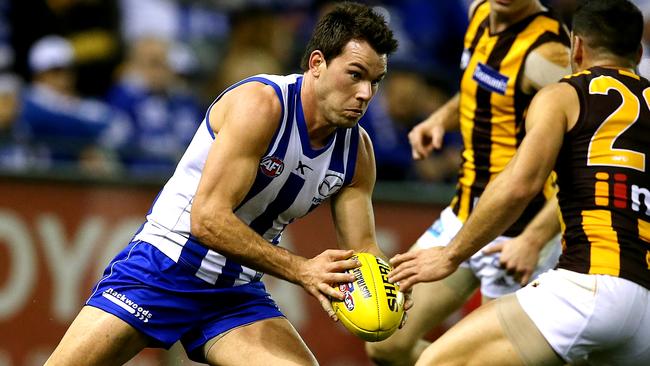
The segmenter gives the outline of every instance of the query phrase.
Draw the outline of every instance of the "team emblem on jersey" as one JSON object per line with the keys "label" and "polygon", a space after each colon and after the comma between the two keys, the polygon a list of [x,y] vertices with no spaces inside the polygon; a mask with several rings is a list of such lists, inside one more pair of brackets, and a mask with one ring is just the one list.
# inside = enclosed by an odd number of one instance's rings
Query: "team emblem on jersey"
{"label": "team emblem on jersey", "polygon": [[265,175],[273,178],[279,176],[283,172],[284,168],[284,162],[280,159],[274,156],[267,156],[261,160],[260,165],[260,169]]}
{"label": "team emblem on jersey", "polygon": [[490,91],[505,95],[507,89],[507,85],[509,78],[491,67],[482,63],[478,63],[473,75],[473,79],[483,88]]}
{"label": "team emblem on jersey", "polygon": [[342,187],[343,183],[343,179],[341,176],[333,174],[327,174],[324,179],[320,184],[318,190],[320,195],[324,198],[328,197],[336,192]]}

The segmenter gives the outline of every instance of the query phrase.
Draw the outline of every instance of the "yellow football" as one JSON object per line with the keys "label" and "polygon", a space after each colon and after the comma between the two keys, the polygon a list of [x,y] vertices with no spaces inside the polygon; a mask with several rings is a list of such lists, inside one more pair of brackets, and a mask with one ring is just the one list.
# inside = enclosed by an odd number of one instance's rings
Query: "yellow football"
{"label": "yellow football", "polygon": [[396,331],[404,315],[404,296],[399,290],[398,285],[389,283],[387,278],[391,268],[387,262],[369,253],[358,253],[353,256],[359,260],[361,266],[349,271],[356,276],[353,282],[339,285],[338,289],[343,292],[345,297],[343,301],[333,300],[332,305],[341,323],[352,333],[366,341],[372,342],[384,340]]}

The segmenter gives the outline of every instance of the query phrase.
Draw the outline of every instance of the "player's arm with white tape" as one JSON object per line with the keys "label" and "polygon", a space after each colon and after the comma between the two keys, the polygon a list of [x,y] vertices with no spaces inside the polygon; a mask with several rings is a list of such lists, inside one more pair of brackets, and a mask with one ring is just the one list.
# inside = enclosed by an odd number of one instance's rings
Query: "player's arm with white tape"
{"label": "player's arm with white tape", "polygon": [[209,121],[216,137],[210,149],[191,210],[191,232],[201,243],[242,264],[254,269],[300,285],[319,301],[332,318],[337,319],[327,297],[342,298],[342,294],[334,289],[330,284],[353,281],[354,276],[344,271],[358,267],[358,261],[347,259],[353,254],[353,250],[328,250],[313,258],[309,259],[294,254],[284,248],[272,245],[235,216],[234,210],[244,198],[254,182],[260,159],[266,150],[278,125],[281,114],[281,105],[272,87],[252,82],[237,87],[225,94],[212,108],[209,115]]}

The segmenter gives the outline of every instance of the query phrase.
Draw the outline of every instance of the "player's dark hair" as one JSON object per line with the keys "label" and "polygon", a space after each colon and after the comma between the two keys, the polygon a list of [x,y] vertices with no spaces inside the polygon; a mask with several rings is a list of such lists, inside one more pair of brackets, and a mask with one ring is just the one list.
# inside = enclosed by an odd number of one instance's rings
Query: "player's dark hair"
{"label": "player's dark hair", "polygon": [[320,50],[324,55],[325,61],[329,61],[341,54],[346,44],[353,39],[366,40],[378,54],[389,55],[397,49],[398,44],[393,35],[392,30],[388,27],[385,18],[364,4],[346,2],[338,5],[330,12],[323,16],[317,24],[301,61],[301,67],[304,72],[308,69],[309,57],[313,51]]}
{"label": "player's dark hair", "polygon": [[605,51],[618,56],[631,59],[636,59],[641,42],[644,24],[643,16],[639,9],[628,0],[587,0],[578,6],[572,20],[572,29],[574,33],[584,39],[588,47],[597,50]]}

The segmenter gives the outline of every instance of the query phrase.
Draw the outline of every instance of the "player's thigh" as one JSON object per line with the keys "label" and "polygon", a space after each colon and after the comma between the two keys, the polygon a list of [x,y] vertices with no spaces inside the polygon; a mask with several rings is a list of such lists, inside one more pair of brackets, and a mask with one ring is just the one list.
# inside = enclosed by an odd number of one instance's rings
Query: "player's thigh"
{"label": "player's thigh", "polygon": [[468,299],[477,289],[479,284],[470,269],[462,267],[444,280],[426,283],[420,283],[414,286],[412,296],[415,304],[408,312],[408,317],[405,326],[397,331],[394,335],[381,342],[367,343],[366,347],[370,356],[382,356],[377,353],[386,353],[388,356],[410,351],[416,344],[422,338],[436,326],[440,325],[448,316],[463,306]]}
{"label": "player's thigh", "polygon": [[[463,319],[424,351],[417,365],[436,365],[440,366],[461,365],[488,365],[508,366],[531,365],[547,366],[563,364],[531,322],[521,322],[521,314],[525,314],[514,298],[514,304],[512,294],[482,306]],[[520,334],[504,328],[504,324],[520,322],[517,331],[524,333],[526,338],[524,347],[529,346],[542,347],[537,359],[525,363],[524,358],[520,353],[521,342],[519,346],[511,341],[512,334]],[[503,306],[502,301],[509,301],[508,306]]]}
{"label": "player's thigh", "polygon": [[259,321],[236,328],[219,337],[215,342],[208,342],[207,359],[210,365],[228,366],[233,365],[267,366],[278,365],[318,365],[317,361],[297,332],[286,318],[277,317]]}
{"label": "player's thigh", "polygon": [[523,365],[521,361],[517,362],[518,356],[501,329],[494,302],[490,302],[478,308],[450,329],[424,351],[416,365],[435,365],[439,366],[462,365],[470,365],[477,360],[482,360],[482,365],[499,365],[503,366],[516,365]]}
{"label": "player's thigh", "polygon": [[54,366],[63,365],[67,366],[86,365],[100,366],[105,365],[121,365],[133,357],[147,345],[149,341],[148,337],[137,331],[127,323],[115,316],[97,308],[85,305],[66,332],[58,346],[45,364],[47,366]]}

